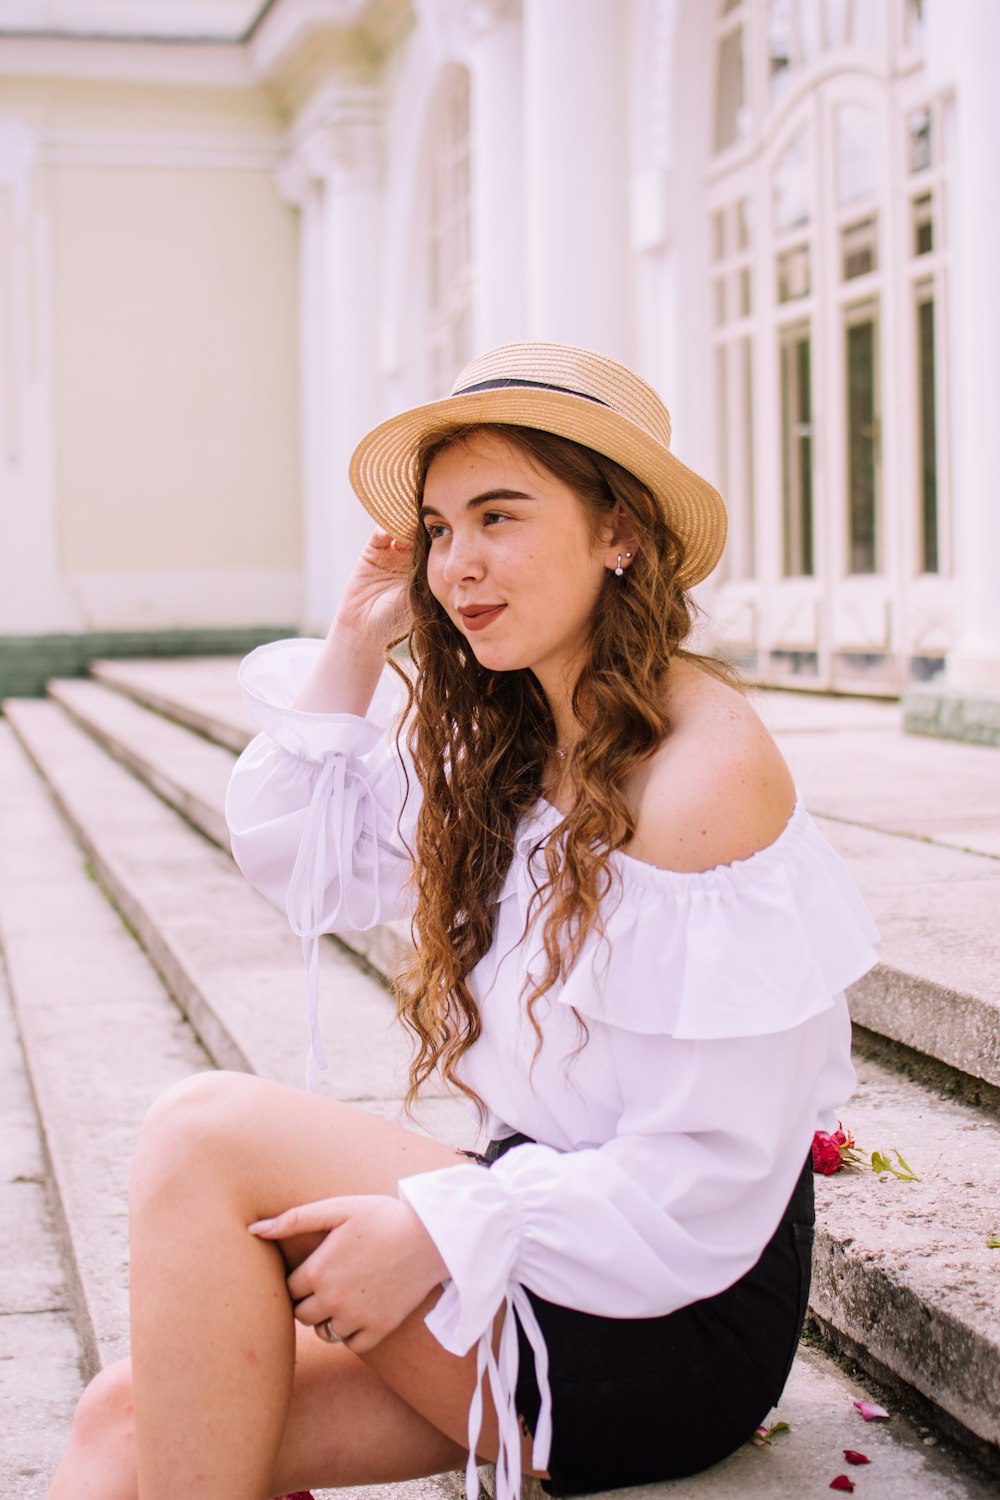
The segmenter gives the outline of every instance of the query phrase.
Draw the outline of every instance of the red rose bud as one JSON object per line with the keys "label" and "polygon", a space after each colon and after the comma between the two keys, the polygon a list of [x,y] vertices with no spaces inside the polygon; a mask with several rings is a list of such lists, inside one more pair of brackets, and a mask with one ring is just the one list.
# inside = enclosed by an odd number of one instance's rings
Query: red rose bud
{"label": "red rose bud", "polygon": [[844,1450],[844,1455],[847,1462],[853,1465],[860,1465],[870,1463],[871,1459],[865,1455],[855,1450]]}
{"label": "red rose bud", "polygon": [[828,1485],[831,1489],[853,1493],[855,1488],[854,1483],[845,1475],[839,1475]]}
{"label": "red rose bud", "polygon": [[818,1131],[814,1133],[812,1149],[812,1162],[814,1172],[824,1175],[831,1175],[840,1169],[842,1162],[840,1144],[828,1132]]}

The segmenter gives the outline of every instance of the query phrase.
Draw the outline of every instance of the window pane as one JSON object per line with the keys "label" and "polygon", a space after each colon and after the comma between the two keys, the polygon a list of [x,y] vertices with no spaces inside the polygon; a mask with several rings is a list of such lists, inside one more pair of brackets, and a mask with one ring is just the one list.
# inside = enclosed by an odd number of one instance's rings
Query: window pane
{"label": "window pane", "polygon": [[800,48],[800,60],[806,64],[818,57],[823,48],[822,8],[823,0],[798,0],[798,21]]}
{"label": "window pane", "polygon": [[728,416],[729,404],[728,345],[722,344],[715,350],[715,362],[716,432],[718,451],[718,471],[720,488],[725,500],[729,500],[730,480]]}
{"label": "window pane", "polygon": [[754,432],[751,340],[745,338],[740,346],[743,392],[743,409],[742,413],[744,468],[743,478],[745,517],[743,556],[741,560],[742,576],[755,577],[755,501],[754,478]]}
{"label": "window pane", "polygon": [[749,201],[745,198],[738,201],[736,209],[737,247],[740,251],[750,247],[750,208]]}
{"label": "window pane", "polygon": [[873,112],[861,106],[849,104],[837,107],[835,119],[835,183],[837,204],[844,204],[872,194],[877,190],[878,174],[878,120]]}
{"label": "window pane", "polygon": [[803,125],[775,165],[772,182],[774,227],[780,232],[808,222],[812,218],[815,175],[813,168],[811,130]]}
{"label": "window pane", "polygon": [[810,260],[808,246],[799,246],[778,257],[778,301],[783,303],[808,295],[810,291]]}
{"label": "window pane", "polygon": [[851,22],[851,40],[854,46],[869,48],[880,48],[883,44],[883,27],[888,7],[870,3],[870,0],[853,0]]}
{"label": "window pane", "polygon": [[924,170],[932,165],[933,156],[932,123],[930,110],[925,108],[911,114],[908,119],[909,153],[909,171],[914,172]]}
{"label": "window pane", "polygon": [[833,48],[843,47],[850,42],[850,15],[851,7],[850,0],[825,0],[826,46]]}
{"label": "window pane", "polygon": [[739,308],[741,316],[749,316],[752,312],[752,293],[751,272],[747,267],[739,272],[739,289],[740,293]]}
{"label": "window pane", "polygon": [[720,276],[714,280],[714,321],[716,326],[723,326],[726,321],[726,299],[725,276]]}
{"label": "window pane", "polygon": [[849,571],[853,574],[869,574],[878,571],[877,502],[877,482],[879,435],[876,378],[876,318],[872,315],[847,327],[846,335],[848,476],[849,490]]}
{"label": "window pane", "polygon": [[724,35],[719,43],[717,57],[715,150],[720,151],[733,145],[746,135],[749,123],[745,109],[743,45],[743,27],[738,26]]}
{"label": "window pane", "polygon": [[842,232],[842,274],[844,281],[869,273],[877,268],[877,220],[873,217],[850,226],[845,227]]}
{"label": "window pane", "polygon": [[767,41],[769,61],[769,79],[771,103],[776,104],[787,91],[795,59],[793,0],[770,0],[767,25]]}
{"label": "window pane", "polygon": [[936,379],[934,299],[930,296],[917,307],[917,333],[920,422],[920,456],[921,554],[922,572],[936,574],[939,570],[939,543],[935,391]]}
{"label": "window pane", "polygon": [[450,385],[457,371],[469,360],[471,331],[471,274],[472,268],[470,118],[469,77],[466,70],[454,68],[447,81],[434,118],[434,135],[429,176],[427,239],[426,336],[431,393],[436,396]]}
{"label": "window pane", "polygon": [[913,254],[918,255],[929,253],[934,248],[933,227],[933,203],[931,195],[927,194],[916,199],[913,204]]}
{"label": "window pane", "polygon": [[925,7],[925,0],[905,0],[905,19],[904,23],[906,45],[910,47],[922,47],[924,39]]}
{"label": "window pane", "polygon": [[715,261],[724,258],[725,252],[725,210],[719,210],[712,214],[713,238],[713,252]]}
{"label": "window pane", "polygon": [[783,476],[783,520],[784,542],[783,570],[786,576],[808,576],[814,573],[812,470],[811,341],[807,330],[787,330],[782,337],[780,358]]}
{"label": "window pane", "polygon": [[431,236],[428,247],[428,297],[430,310],[435,311],[440,307],[442,299],[442,285],[443,279],[441,265],[441,251],[440,240],[435,236]]}

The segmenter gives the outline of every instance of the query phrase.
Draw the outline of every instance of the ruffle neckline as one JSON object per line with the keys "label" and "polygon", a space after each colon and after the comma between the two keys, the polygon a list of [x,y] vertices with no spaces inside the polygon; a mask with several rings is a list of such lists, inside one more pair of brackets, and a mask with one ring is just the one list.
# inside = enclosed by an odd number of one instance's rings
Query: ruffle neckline
{"label": "ruffle neckline", "polygon": [[[767,1034],[790,1028],[829,1008],[838,994],[873,966],[877,933],[848,869],[817,828],[799,799],[785,827],[771,844],[740,861],[701,872],[672,872],[617,851],[611,857],[615,885],[603,904],[604,936],[591,934],[572,973],[551,991],[552,998],[591,1019],[635,1032],[701,1040]],[[504,953],[509,953],[524,929],[534,888],[531,858],[564,816],[551,803],[541,802],[517,831],[513,860],[500,894],[499,919],[507,929],[476,975],[489,987]],[[540,922],[536,920],[521,949],[524,972],[539,977],[544,971]]]}

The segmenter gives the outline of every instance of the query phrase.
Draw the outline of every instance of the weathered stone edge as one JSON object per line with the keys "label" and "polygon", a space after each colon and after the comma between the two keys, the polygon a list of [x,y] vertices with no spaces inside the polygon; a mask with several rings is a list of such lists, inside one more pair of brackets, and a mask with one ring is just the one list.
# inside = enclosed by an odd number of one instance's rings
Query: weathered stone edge
{"label": "weathered stone edge", "polygon": [[79,707],[68,694],[61,693],[59,681],[49,683],[49,696],[74,723],[94,740],[115,760],[124,766],[171,807],[216,844],[228,851],[230,844],[228,830],[223,812],[164,773],[148,758],[132,747],[123,743]]}
{"label": "weathered stone edge", "polygon": [[87,632],[38,635],[0,635],[0,697],[44,697],[48,680],[54,677],[76,677],[84,675],[90,662],[98,658],[169,657],[215,655],[243,655],[261,644],[299,634],[296,626],[259,624],[245,627],[176,629],[172,630]]}
{"label": "weathered stone edge", "polygon": [[[159,692],[143,683],[122,681],[115,673],[115,662],[93,661],[89,665],[89,675],[104,687],[131,698],[166,718],[181,724],[237,755],[244,749],[252,736],[238,727],[210,713],[199,709],[169,694]],[[49,685],[49,694],[54,697],[54,684]]]}
{"label": "weathered stone edge", "polygon": [[966,1429],[990,1444],[1000,1444],[1000,1368],[996,1344],[940,1306],[922,1300],[912,1287],[894,1279],[883,1267],[872,1264],[864,1251],[818,1227],[815,1240],[810,1308],[826,1323],[866,1350],[877,1362],[938,1405]]}
{"label": "weathered stone edge", "polygon": [[969,691],[941,686],[908,689],[902,696],[903,728],[906,733],[958,740],[983,745],[1000,747],[1000,692]]}
{"label": "weathered stone edge", "polygon": [[965,1074],[995,1086],[1000,1085],[1000,1005],[917,976],[881,962],[848,990],[851,1017],[861,1026],[948,1065]]}

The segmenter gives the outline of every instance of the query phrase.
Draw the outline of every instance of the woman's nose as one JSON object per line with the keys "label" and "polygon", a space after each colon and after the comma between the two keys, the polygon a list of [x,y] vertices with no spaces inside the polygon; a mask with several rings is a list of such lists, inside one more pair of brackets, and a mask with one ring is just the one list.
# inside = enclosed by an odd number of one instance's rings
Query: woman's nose
{"label": "woman's nose", "polygon": [[468,578],[480,578],[483,573],[483,560],[477,532],[456,531],[452,534],[444,569],[444,573],[448,582],[456,583]]}

